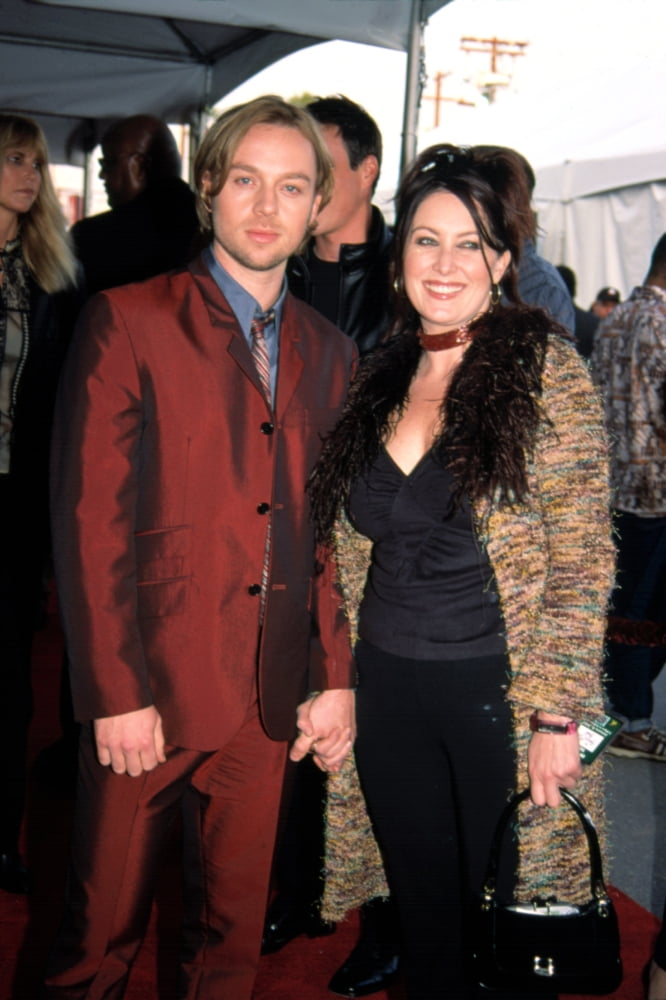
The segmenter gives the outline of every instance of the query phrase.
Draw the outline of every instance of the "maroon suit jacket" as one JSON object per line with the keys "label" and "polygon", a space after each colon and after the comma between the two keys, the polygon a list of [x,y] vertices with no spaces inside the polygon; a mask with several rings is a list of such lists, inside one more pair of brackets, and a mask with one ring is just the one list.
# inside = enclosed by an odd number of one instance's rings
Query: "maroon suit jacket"
{"label": "maroon suit jacket", "polygon": [[[309,307],[288,295],[284,306],[274,415],[265,402],[251,354],[233,313],[201,259],[187,269],[102,293],[89,301],[80,321],[60,385],[52,459],[52,511],[56,575],[71,665],[75,712],[80,721],[117,714],[155,704],[163,719],[166,743],[204,751],[220,747],[243,720],[257,684],[262,720],[270,737],[288,740],[295,732],[295,707],[307,691],[352,685],[349,639],[336,594],[328,576],[314,577],[313,543],[304,484],[320,450],[321,437],[333,426],[343,404],[353,359],[352,342]],[[257,586],[261,579],[268,503],[274,517],[270,579],[259,650]],[[320,595],[321,621],[312,628],[313,588]]]}

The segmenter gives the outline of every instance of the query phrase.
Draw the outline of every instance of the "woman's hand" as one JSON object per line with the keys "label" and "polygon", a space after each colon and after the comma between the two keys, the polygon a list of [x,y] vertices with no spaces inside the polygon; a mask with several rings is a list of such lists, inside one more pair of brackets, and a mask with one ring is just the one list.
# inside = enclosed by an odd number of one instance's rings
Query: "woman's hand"
{"label": "woman's hand", "polygon": [[[559,788],[573,789],[581,776],[582,770],[579,752],[579,741],[577,733],[567,734],[533,732],[528,750],[528,768],[531,798],[535,805],[557,807],[562,801]],[[540,712],[539,717],[544,722],[562,723],[568,720],[559,716],[549,715]]]}
{"label": "woman's hand", "polygon": [[299,761],[309,753],[313,755],[314,762],[322,771],[335,772],[340,770],[345,759],[351,750],[355,737],[355,695],[353,689],[332,689],[320,693],[309,699],[297,709],[297,726],[300,734],[293,744],[289,754],[291,761]]}

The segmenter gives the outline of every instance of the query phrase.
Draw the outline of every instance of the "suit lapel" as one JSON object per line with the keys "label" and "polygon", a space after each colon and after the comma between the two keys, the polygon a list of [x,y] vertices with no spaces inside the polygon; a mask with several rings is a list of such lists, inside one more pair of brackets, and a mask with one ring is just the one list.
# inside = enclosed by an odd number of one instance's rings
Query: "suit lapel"
{"label": "suit lapel", "polygon": [[190,264],[189,269],[201,293],[212,327],[219,331],[219,335],[230,356],[265,401],[264,393],[250,349],[240,328],[236,317],[202,259],[198,257]]}
{"label": "suit lapel", "polygon": [[287,293],[284,306],[280,339],[276,401],[276,409],[278,413],[283,414],[287,408],[301,380],[304,367],[304,363],[299,329],[291,295]]}
{"label": "suit lapel", "polygon": [[[209,316],[211,325],[227,336],[226,346],[229,354],[265,400],[263,391],[252,355],[234,314],[200,256],[192,262],[189,269],[200,291]],[[298,319],[291,294],[287,293],[284,305],[280,335],[277,385],[275,402],[276,412],[284,413],[299,385],[304,368],[304,364]]]}

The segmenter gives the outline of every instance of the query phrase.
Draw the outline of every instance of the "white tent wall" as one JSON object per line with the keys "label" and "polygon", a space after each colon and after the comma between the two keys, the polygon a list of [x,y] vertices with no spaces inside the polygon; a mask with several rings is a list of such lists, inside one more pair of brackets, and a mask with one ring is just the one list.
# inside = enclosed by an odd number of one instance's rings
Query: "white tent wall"
{"label": "white tent wall", "polygon": [[584,309],[590,305],[600,288],[610,285],[619,288],[624,299],[644,279],[653,247],[666,229],[666,180],[651,183],[630,185],[613,190],[568,200],[541,200],[537,194],[535,201],[540,231],[539,249],[547,259],[556,264],[565,263],[575,271],[578,285],[577,302]]}

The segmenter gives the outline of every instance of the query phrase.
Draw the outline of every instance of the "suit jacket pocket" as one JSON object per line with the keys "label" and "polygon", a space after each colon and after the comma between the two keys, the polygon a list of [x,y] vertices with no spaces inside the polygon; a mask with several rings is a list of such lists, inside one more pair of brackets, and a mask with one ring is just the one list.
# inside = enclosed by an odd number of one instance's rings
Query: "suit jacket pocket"
{"label": "suit jacket pocket", "polygon": [[188,603],[190,578],[189,563],[191,527],[181,526],[137,532],[135,536],[137,575],[137,613],[140,618],[158,617],[181,614],[185,611]]}

